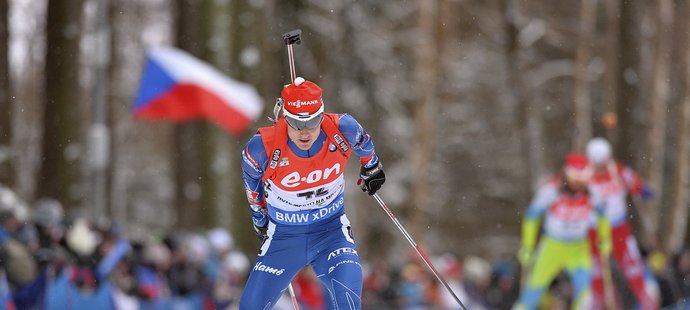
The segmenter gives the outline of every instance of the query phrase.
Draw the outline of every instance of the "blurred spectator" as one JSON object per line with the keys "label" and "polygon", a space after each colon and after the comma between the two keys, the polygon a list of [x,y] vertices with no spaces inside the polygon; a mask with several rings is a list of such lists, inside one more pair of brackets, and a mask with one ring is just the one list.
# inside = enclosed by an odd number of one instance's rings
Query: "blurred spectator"
{"label": "blurred spectator", "polygon": [[650,253],[647,257],[647,263],[659,288],[659,298],[661,302],[661,306],[664,307],[672,305],[675,301],[677,297],[677,293],[674,291],[671,279],[671,271],[667,263],[666,255],[658,251]]}
{"label": "blurred spectator", "polygon": [[[37,265],[29,248],[17,238],[21,224],[27,217],[27,208],[21,199],[8,189],[0,186],[0,258],[1,272],[0,277],[0,304],[7,308],[28,309],[34,307],[40,307],[44,278],[39,275]],[[31,239],[24,230],[23,238]]]}
{"label": "blurred spectator", "polygon": [[[437,265],[438,265],[441,273],[444,278],[457,297],[465,304],[469,297],[466,292],[462,282],[463,270],[463,266],[453,254],[445,254],[439,258]],[[433,279],[440,289],[440,298],[439,309],[457,309],[459,306],[457,302],[449,292],[435,279]]]}
{"label": "blurred spectator", "polygon": [[396,290],[398,285],[394,279],[394,275],[388,263],[383,260],[378,260],[369,270],[365,270],[365,277],[363,283],[363,295],[362,302],[364,308],[375,309],[383,308],[397,305],[396,300]]}
{"label": "blurred spectator", "polygon": [[28,218],[29,213],[29,209],[25,201],[20,198],[17,194],[8,188],[0,185],[0,208],[4,211],[10,211],[16,218],[20,222],[25,222]]}
{"label": "blurred spectator", "polygon": [[[233,281],[242,282],[247,278],[249,272],[250,262],[246,255],[240,251],[234,250],[227,255],[224,261],[224,269],[232,275]],[[240,286],[243,287],[243,285]]]}
{"label": "blurred spectator", "polygon": [[231,234],[225,228],[215,228],[208,232],[207,236],[211,251],[210,252],[204,266],[204,270],[212,288],[212,295],[215,307],[218,309],[227,309],[238,303],[240,298],[249,267],[249,261],[247,257],[234,249],[234,240]]}
{"label": "blurred spectator", "polygon": [[131,250],[131,246],[129,241],[123,237],[120,227],[117,223],[105,219],[98,222],[96,227],[101,239],[92,258],[97,264],[94,269],[96,278],[101,281],[107,280],[114,285],[112,286],[114,303],[117,309],[123,309],[127,307],[126,305],[138,303],[134,298],[120,293],[121,289],[120,285],[130,276],[126,267],[126,256],[130,254]]}
{"label": "blurred spectator", "polygon": [[426,283],[425,275],[424,271],[417,261],[409,262],[402,268],[401,273],[400,293],[403,300],[403,309],[424,309],[425,305],[424,286]]}
{"label": "blurred spectator", "polygon": [[71,224],[71,228],[67,232],[65,236],[65,241],[67,248],[74,256],[78,263],[86,265],[91,263],[90,256],[94,254],[100,240],[98,235],[91,229],[87,220],[83,218],[78,218]]}
{"label": "blurred spectator", "polygon": [[64,226],[63,221],[64,213],[62,205],[56,199],[46,198],[40,198],[34,205],[32,216],[33,225],[36,229],[38,240],[38,248],[34,253],[39,266],[42,270],[49,267],[53,269],[51,272],[59,272],[59,268],[67,259],[67,252],[60,246],[60,242],[64,234]]}
{"label": "blurred spectator", "polygon": [[220,228],[215,228],[208,232],[207,235],[208,242],[210,246],[210,251],[204,265],[204,271],[211,282],[215,283],[218,279],[222,266],[222,262],[227,254],[229,254],[233,246],[233,239],[227,230]]}
{"label": "blurred spectator", "polygon": [[115,309],[111,284],[106,275],[98,273],[98,255],[97,250],[102,238],[86,219],[78,216],[72,223],[64,238],[64,244],[71,255],[71,260],[59,273],[48,288],[46,303],[46,309],[93,309]]}
{"label": "blurred spectator", "polygon": [[28,248],[12,236],[17,233],[19,226],[19,222],[12,210],[2,208],[0,211],[0,250],[2,258],[2,266],[6,273],[11,288],[15,289],[26,285],[33,281],[37,275],[37,267],[32,255]]}
{"label": "blurred spectator", "polygon": [[151,241],[142,245],[139,261],[133,268],[134,277],[136,281],[135,295],[139,297],[142,309],[161,309],[167,307],[171,297],[171,292],[170,292],[166,274],[171,264],[171,254],[169,249],[161,243],[155,241]]}
{"label": "blurred spectator", "polygon": [[674,256],[672,270],[672,283],[678,293],[678,301],[683,304],[690,305],[690,250],[684,249]]}
{"label": "blurred spectator", "polygon": [[206,303],[212,303],[209,299],[211,286],[203,270],[203,265],[209,254],[209,248],[208,241],[202,236],[195,234],[184,234],[180,236],[177,236],[176,247],[172,249],[172,263],[167,273],[168,281],[173,298],[173,307],[191,307],[194,309],[200,309],[206,307],[214,308]]}
{"label": "blurred spectator", "polygon": [[21,225],[21,222],[25,221],[27,215],[25,206],[14,193],[4,188],[0,188],[0,254],[3,258],[2,263],[2,268],[4,269],[11,288],[14,289],[24,286],[32,282],[37,276],[37,266],[29,249],[23,244],[16,239],[16,235]]}
{"label": "blurred spectator", "polygon": [[491,265],[484,259],[474,256],[468,256],[463,262],[463,286],[467,295],[467,299],[463,302],[468,309],[488,309],[488,304],[486,297],[490,283],[491,277]]}
{"label": "blurred spectator", "polygon": [[216,299],[216,304],[220,305],[226,302],[228,307],[237,306],[245,282],[248,276],[250,263],[249,260],[245,254],[234,250],[225,256],[221,270],[221,273],[219,279],[215,285],[214,296]]}
{"label": "blurred spectator", "polygon": [[510,309],[511,307],[517,299],[519,294],[519,277],[517,271],[519,269],[516,261],[504,258],[497,262],[494,268],[491,279],[491,283],[487,291],[486,297],[489,306],[494,309]]}
{"label": "blurred spectator", "polygon": [[[64,211],[61,203],[54,199],[45,197],[38,200],[34,205],[32,216],[32,220],[36,226],[47,229],[45,236],[51,238],[43,241],[46,243],[51,245],[54,240],[58,240],[61,235],[63,216],[64,218]],[[44,243],[41,244],[43,247]]]}
{"label": "blurred spectator", "polygon": [[423,286],[424,290],[424,298],[426,307],[432,309],[442,309],[444,306],[444,302],[445,302],[443,294],[446,292],[446,288],[432,276],[428,276],[424,278],[426,282]]}
{"label": "blurred spectator", "polygon": [[[24,286],[12,284],[8,276],[23,269],[12,269],[6,277],[0,270],[0,309],[14,306],[18,309],[194,309],[235,309],[251,263],[245,254],[235,249],[232,235],[225,229],[214,229],[203,235],[172,231],[163,242],[153,237],[132,243],[124,237],[119,226],[109,221],[100,221],[95,224],[85,218],[77,218],[64,223],[62,206],[53,199],[42,199],[35,203],[29,222],[14,212],[25,208],[13,206],[14,201],[21,203],[16,197],[6,200],[0,197],[0,232],[5,232],[7,240],[23,248],[25,259],[14,262],[20,265],[36,261],[33,273],[35,277],[19,274],[19,278],[31,279]],[[392,266],[384,260],[364,265],[363,308],[375,310],[404,309],[460,309],[449,292],[429,271],[416,252],[410,252],[402,266]],[[493,266],[483,258],[471,256],[461,261],[450,253],[433,259],[434,264],[453,291],[469,309],[510,309],[518,294],[519,269],[514,257],[498,259]],[[685,309],[690,293],[690,251],[685,249],[668,261],[659,253],[652,253],[646,262],[658,280],[665,309]],[[300,272],[293,282],[298,301],[304,310],[325,309],[327,296],[314,272],[306,269]],[[561,274],[547,291],[540,305],[541,309],[563,309],[572,303],[572,285],[569,278]],[[285,291],[273,310],[293,309],[289,294]]]}
{"label": "blurred spectator", "polygon": [[116,223],[108,220],[104,220],[99,222],[97,229],[101,238],[101,240],[96,249],[94,260],[98,262],[96,269],[96,276],[100,279],[104,279],[112,276],[118,265],[124,262],[125,256],[129,254],[131,250],[130,242],[122,236],[120,226]]}

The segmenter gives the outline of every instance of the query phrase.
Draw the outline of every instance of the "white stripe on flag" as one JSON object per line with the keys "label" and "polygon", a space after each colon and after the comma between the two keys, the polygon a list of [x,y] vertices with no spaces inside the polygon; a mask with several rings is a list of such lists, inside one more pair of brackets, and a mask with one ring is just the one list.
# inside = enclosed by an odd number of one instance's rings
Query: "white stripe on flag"
{"label": "white stripe on flag", "polygon": [[263,101],[255,89],[251,85],[233,80],[229,78],[208,64],[196,58],[183,50],[171,47],[158,47],[153,49],[149,52],[149,56],[178,83],[189,83],[198,85],[216,94],[229,104],[252,120],[256,120],[260,117],[263,107]]}

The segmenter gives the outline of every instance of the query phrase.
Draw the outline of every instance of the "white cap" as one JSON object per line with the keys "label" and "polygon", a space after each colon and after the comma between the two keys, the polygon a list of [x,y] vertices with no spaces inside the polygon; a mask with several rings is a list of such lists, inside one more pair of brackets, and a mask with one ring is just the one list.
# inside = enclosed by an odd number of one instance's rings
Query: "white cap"
{"label": "white cap", "polygon": [[215,228],[208,232],[207,237],[213,249],[217,251],[221,251],[230,250],[233,246],[233,238],[227,230],[223,228]]}
{"label": "white cap", "polygon": [[482,284],[488,282],[491,274],[491,265],[485,260],[479,257],[475,256],[470,256],[465,258],[463,262],[463,279],[471,283],[476,284]]}
{"label": "white cap", "polygon": [[187,255],[187,259],[192,262],[198,264],[203,263],[208,257],[210,248],[209,243],[203,236],[196,234],[192,234],[186,237],[183,249],[184,253]]}
{"label": "white cap", "polygon": [[305,82],[305,79],[301,77],[297,77],[297,79],[296,77],[293,83],[294,85],[298,86]]}
{"label": "white cap", "polygon": [[49,198],[40,198],[35,204],[33,208],[33,213],[32,215],[33,221],[44,226],[56,226],[60,225],[64,215],[64,211],[61,203],[55,199]]}
{"label": "white cap", "polygon": [[150,243],[145,245],[143,252],[143,258],[145,262],[157,265],[166,265],[170,262],[171,258],[171,254],[169,249],[164,245],[160,243]]}
{"label": "white cap", "polygon": [[68,246],[77,254],[83,257],[86,257],[94,253],[99,241],[96,234],[89,226],[88,222],[82,218],[78,218],[72,225],[66,235],[66,241]]}
{"label": "white cap", "polygon": [[224,259],[223,263],[224,267],[233,272],[238,273],[243,273],[248,271],[250,266],[250,262],[248,258],[244,254],[240,252],[230,252]]}
{"label": "white cap", "polygon": [[11,215],[20,221],[27,221],[29,209],[26,204],[15,192],[8,188],[0,185],[0,213]]}
{"label": "white cap", "polygon": [[611,159],[611,145],[606,139],[599,137],[590,140],[586,147],[586,153],[589,161],[597,165],[600,165],[605,163]]}

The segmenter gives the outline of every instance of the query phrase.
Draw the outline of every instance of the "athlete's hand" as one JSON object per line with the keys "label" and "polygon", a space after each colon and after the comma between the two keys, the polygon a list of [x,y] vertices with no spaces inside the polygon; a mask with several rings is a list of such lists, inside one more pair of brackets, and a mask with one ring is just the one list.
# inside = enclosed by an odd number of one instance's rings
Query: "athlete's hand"
{"label": "athlete's hand", "polygon": [[524,248],[526,247],[521,247],[518,253],[517,257],[521,265],[525,266],[529,265],[532,259],[533,253],[532,249]]}
{"label": "athlete's hand", "polygon": [[267,231],[268,229],[268,223],[265,224],[267,225],[262,226],[258,226],[254,224],[253,227],[256,234],[259,238],[260,239],[262,244],[268,239]]}
{"label": "athlete's hand", "polygon": [[361,167],[360,172],[360,177],[357,183],[363,191],[370,195],[374,195],[381,187],[385,182],[385,175],[383,170],[383,166],[379,161],[377,164],[369,168]]}
{"label": "athlete's hand", "polygon": [[254,230],[256,234],[260,239],[262,243],[268,238],[267,233],[269,219],[265,209],[262,205],[250,204],[250,208],[252,212],[252,222]]}

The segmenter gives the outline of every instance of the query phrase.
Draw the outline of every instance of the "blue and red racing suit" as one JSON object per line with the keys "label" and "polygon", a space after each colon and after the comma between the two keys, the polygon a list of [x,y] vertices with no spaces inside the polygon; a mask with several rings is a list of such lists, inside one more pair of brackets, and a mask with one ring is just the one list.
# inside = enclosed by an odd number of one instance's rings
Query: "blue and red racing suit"
{"label": "blue and red racing suit", "polygon": [[264,242],[251,272],[240,301],[240,309],[269,309],[274,306],[280,295],[301,268],[310,263],[329,294],[329,305],[331,309],[361,309],[362,272],[355,244],[344,208],[344,174],[347,161],[352,151],[359,156],[361,165],[368,168],[379,163],[370,137],[351,115],[326,113],[321,125],[321,132],[309,150],[300,150],[287,136],[287,128],[284,119],[280,119],[274,126],[263,128],[249,140],[242,154],[243,176],[254,224],[260,227],[268,224],[268,238]]}

